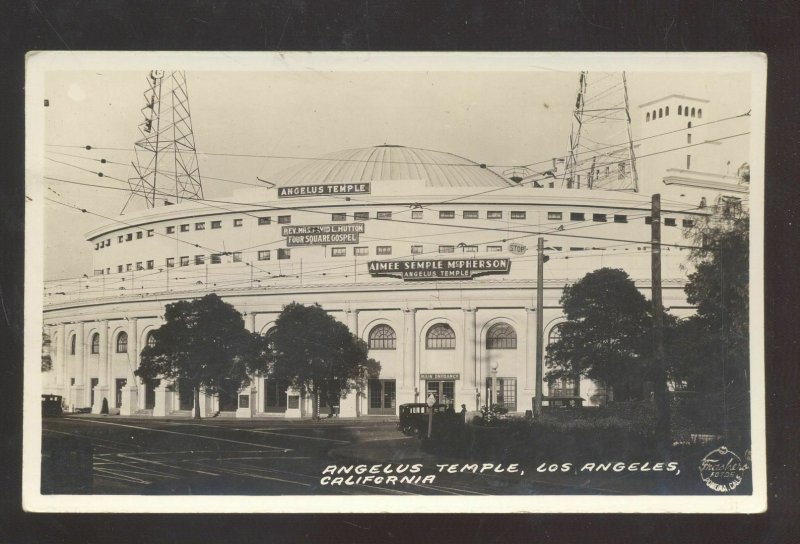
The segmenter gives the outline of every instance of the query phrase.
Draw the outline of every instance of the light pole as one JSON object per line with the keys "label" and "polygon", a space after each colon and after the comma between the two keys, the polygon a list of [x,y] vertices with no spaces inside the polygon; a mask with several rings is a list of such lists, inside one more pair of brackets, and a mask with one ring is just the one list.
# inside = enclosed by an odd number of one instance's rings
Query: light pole
{"label": "light pole", "polygon": [[488,401],[489,405],[488,407],[491,412],[492,405],[496,403],[495,397],[496,385],[496,379],[498,367],[498,363],[494,360],[491,364],[491,389]]}
{"label": "light pole", "polygon": [[436,401],[435,397],[434,397],[433,393],[430,393],[427,398],[426,402],[429,409],[429,416],[427,437],[430,438],[432,431],[433,411],[433,407]]}

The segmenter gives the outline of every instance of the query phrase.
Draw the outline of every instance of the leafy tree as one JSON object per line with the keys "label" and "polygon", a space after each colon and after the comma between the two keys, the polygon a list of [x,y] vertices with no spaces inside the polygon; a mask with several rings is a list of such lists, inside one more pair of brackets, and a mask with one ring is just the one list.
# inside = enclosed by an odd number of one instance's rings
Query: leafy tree
{"label": "leafy tree", "polygon": [[264,341],[261,336],[246,329],[242,315],[232,306],[215,294],[209,294],[200,299],[184,300],[167,305],[165,311],[165,324],[153,331],[154,345],[145,347],[141,353],[141,364],[134,374],[145,379],[161,377],[190,385],[194,393],[195,418],[200,418],[199,401],[201,388],[213,394],[228,386],[239,388],[248,384],[252,375],[266,370],[267,360]]}
{"label": "leafy tree", "polygon": [[626,273],[620,269],[603,268],[587,274],[575,284],[565,286],[561,300],[567,320],[560,325],[560,337],[548,346],[547,379],[577,379],[581,376],[613,386],[617,400],[641,399],[644,392],[643,384],[650,378],[652,356],[652,322],[649,303]]}
{"label": "leafy tree", "polygon": [[43,331],[42,334],[41,366],[41,372],[47,372],[52,370],[52,358],[50,354],[51,344],[51,339],[49,335]]}
{"label": "leafy tree", "polygon": [[305,306],[296,302],[286,306],[276,321],[274,332],[270,335],[271,355],[271,375],[288,383],[313,399],[313,418],[319,417],[318,399],[325,399],[332,413],[332,406],[353,389],[362,390],[368,378],[378,377],[380,370],[380,363],[368,357],[368,348],[365,342],[351,333],[347,326],[337,321],[318,305]]}

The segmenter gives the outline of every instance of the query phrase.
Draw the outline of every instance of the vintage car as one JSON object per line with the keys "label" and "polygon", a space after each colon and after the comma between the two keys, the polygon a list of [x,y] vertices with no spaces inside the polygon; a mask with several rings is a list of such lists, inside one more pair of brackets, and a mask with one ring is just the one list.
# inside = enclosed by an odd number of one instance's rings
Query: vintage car
{"label": "vintage car", "polygon": [[59,416],[63,414],[62,404],[63,398],[59,395],[54,395],[42,394],[42,416]]}
{"label": "vintage car", "polygon": [[[425,403],[408,403],[399,406],[399,418],[398,429],[408,436],[421,436],[427,434],[427,430],[429,417],[429,406]],[[453,421],[463,421],[463,416],[455,412],[452,404],[437,404],[432,407],[435,421],[440,421],[452,418]]]}

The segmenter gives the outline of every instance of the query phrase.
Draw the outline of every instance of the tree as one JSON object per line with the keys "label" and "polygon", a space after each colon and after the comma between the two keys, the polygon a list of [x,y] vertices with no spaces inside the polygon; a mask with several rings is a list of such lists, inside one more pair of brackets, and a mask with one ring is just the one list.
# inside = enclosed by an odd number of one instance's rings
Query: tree
{"label": "tree", "polygon": [[239,388],[249,383],[251,376],[266,370],[267,360],[264,342],[261,336],[246,329],[242,315],[232,306],[215,294],[209,294],[200,299],[184,300],[167,305],[165,311],[165,324],[153,331],[154,345],[145,347],[141,353],[141,362],[134,374],[145,379],[160,377],[190,385],[194,393],[195,418],[200,418],[199,400],[201,388],[214,394],[226,386]]}
{"label": "tree", "polygon": [[52,358],[50,354],[51,346],[51,339],[49,335],[43,331],[42,334],[41,366],[41,372],[49,372],[52,368]]}
{"label": "tree", "polygon": [[641,399],[644,393],[643,385],[650,377],[652,357],[652,323],[649,304],[626,273],[619,269],[602,268],[587,274],[575,284],[565,286],[561,300],[567,320],[559,326],[560,337],[548,346],[547,379],[577,379],[581,376],[612,386],[617,400]]}
{"label": "tree", "polygon": [[317,418],[319,414],[318,399],[325,399],[332,413],[332,407],[351,390],[362,390],[368,378],[378,377],[380,370],[380,363],[368,357],[368,348],[365,342],[351,333],[347,326],[337,321],[318,305],[309,306],[293,303],[286,306],[278,317],[274,331],[270,336],[271,354],[271,375],[279,380],[283,380],[299,390],[304,396],[309,395],[313,398],[313,417]]}

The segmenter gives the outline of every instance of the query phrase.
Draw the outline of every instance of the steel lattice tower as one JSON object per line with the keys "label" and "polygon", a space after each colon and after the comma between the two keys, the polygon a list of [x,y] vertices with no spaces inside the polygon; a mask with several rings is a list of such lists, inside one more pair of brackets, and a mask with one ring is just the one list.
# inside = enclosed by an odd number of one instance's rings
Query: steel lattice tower
{"label": "steel lattice tower", "polygon": [[600,74],[590,79],[588,72],[581,72],[573,117],[569,146],[565,161],[565,169],[561,178],[563,188],[579,188],[638,191],[638,179],[635,154],[632,139],[626,76],[624,72]]}
{"label": "steel lattice tower", "polygon": [[147,208],[153,208],[160,199],[166,204],[177,203],[187,199],[203,199],[203,194],[199,166],[192,127],[185,72],[166,72],[159,70],[152,70],[147,77],[148,87],[144,94],[145,106],[141,109],[143,119],[139,126],[141,137],[134,145],[135,160],[132,164],[136,175],[128,179],[131,193],[122,210],[136,197],[144,198]]}

